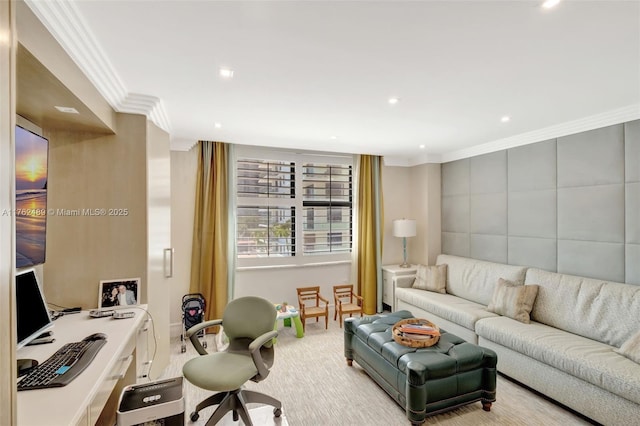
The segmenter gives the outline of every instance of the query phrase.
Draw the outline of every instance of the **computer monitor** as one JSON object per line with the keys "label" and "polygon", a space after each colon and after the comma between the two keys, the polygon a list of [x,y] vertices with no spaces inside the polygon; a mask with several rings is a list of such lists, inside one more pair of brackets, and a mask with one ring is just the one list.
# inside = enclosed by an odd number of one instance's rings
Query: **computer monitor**
{"label": "computer monitor", "polygon": [[42,291],[39,285],[34,269],[30,268],[17,273],[15,282],[16,288],[17,339],[17,348],[19,349],[38,337],[45,332],[53,327],[53,323]]}

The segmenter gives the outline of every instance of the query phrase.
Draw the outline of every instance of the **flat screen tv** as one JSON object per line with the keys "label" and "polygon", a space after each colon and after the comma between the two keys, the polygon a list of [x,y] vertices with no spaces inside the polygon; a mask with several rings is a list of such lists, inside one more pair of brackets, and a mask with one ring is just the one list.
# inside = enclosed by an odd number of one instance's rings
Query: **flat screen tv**
{"label": "flat screen tv", "polygon": [[16,267],[21,268],[44,263],[46,251],[47,187],[48,163],[48,140],[20,126],[16,126],[15,134],[16,206],[15,218],[16,226]]}

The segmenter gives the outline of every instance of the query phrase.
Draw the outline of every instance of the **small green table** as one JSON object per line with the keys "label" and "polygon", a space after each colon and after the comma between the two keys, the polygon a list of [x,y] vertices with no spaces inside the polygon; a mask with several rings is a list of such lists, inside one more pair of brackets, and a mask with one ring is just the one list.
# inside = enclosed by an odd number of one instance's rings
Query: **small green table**
{"label": "small green table", "polygon": [[291,327],[292,320],[296,330],[296,337],[300,338],[304,337],[304,333],[302,323],[300,319],[299,311],[294,307],[288,305],[286,313],[279,310],[277,312],[277,316],[276,321],[274,326],[274,330],[277,330],[278,326],[278,321],[283,320],[284,325],[287,327]]}

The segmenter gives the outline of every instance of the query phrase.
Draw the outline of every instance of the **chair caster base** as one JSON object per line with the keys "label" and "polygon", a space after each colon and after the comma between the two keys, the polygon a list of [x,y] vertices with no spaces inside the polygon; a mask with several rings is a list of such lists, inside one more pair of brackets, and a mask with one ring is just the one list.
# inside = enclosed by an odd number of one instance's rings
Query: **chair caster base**
{"label": "chair caster base", "polygon": [[198,413],[198,412],[193,411],[190,415],[190,419],[192,422],[196,422],[199,418],[200,417]]}
{"label": "chair caster base", "polygon": [[279,408],[275,408],[273,411],[274,417],[278,418],[279,417],[281,416],[282,412],[283,411]]}

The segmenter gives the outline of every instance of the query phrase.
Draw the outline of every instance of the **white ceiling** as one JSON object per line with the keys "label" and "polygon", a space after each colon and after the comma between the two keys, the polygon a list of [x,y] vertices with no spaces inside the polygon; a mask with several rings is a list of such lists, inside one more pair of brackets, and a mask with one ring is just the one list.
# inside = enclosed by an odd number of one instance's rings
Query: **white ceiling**
{"label": "white ceiling", "polygon": [[[61,26],[38,0],[26,1],[99,88],[101,79],[113,79],[128,93],[152,96],[170,134],[173,148],[190,147],[199,139],[245,144],[381,155],[409,164],[445,160],[484,149],[528,142],[627,119],[640,118],[640,1],[565,1],[552,10],[542,9],[540,1],[278,1],[56,1],[66,12]],[[235,71],[233,80],[221,80],[217,70],[225,65]],[[60,35],[63,26],[77,30],[75,39]],[[393,95],[401,100],[393,107],[386,100]],[[99,73],[86,64],[103,64]],[[84,43],[90,54],[74,45]],[[512,117],[508,123],[500,122],[503,115]]]}

